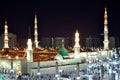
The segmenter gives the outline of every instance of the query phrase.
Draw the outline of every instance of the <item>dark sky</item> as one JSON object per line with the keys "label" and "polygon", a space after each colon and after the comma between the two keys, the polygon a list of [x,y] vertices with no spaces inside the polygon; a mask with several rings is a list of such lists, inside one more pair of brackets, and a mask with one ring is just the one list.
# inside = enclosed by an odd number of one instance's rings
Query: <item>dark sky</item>
{"label": "dark sky", "polygon": [[[75,30],[78,29],[80,34],[81,38],[85,37],[89,35],[95,35],[99,34],[103,32],[103,26],[104,28],[103,22],[104,8],[105,4],[105,0],[81,0],[77,1],[73,0],[68,1],[68,0],[64,1],[60,0],[36,0],[27,0],[29,1],[16,0],[14,1],[11,0],[7,1],[3,1],[5,2],[0,1],[0,34],[4,32],[4,22],[5,18],[7,19],[9,28],[9,32],[11,32],[17,34],[18,39],[19,38],[28,36],[28,28],[30,25],[31,29],[31,33],[33,37],[34,15],[36,12],[38,19],[39,34],[39,38],[46,36],[51,36],[49,37],[56,36],[61,36],[65,37],[68,36],[73,37],[74,35]],[[108,14],[109,28],[109,32],[110,36],[119,35],[120,35],[120,11],[120,4],[119,0],[106,0],[107,5],[108,9]]]}

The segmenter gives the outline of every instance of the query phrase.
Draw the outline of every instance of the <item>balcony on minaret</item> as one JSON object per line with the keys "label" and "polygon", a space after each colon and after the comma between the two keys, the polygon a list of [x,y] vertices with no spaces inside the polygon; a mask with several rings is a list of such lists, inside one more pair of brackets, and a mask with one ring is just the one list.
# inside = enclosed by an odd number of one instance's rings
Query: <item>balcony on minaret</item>
{"label": "balcony on minaret", "polygon": [[107,33],[108,31],[108,29],[106,27],[104,30],[105,32],[103,33]]}
{"label": "balcony on minaret", "polygon": [[79,43],[75,44],[74,48],[75,47],[80,47]]}
{"label": "balcony on minaret", "polygon": [[108,24],[108,22],[105,18],[104,23],[104,24]]}
{"label": "balcony on minaret", "polygon": [[36,29],[35,31],[35,35],[38,35]]}

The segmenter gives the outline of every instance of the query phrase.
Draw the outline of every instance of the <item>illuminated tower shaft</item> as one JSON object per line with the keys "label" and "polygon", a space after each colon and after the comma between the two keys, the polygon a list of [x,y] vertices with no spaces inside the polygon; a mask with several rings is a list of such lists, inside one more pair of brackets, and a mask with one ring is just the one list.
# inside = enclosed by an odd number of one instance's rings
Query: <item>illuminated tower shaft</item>
{"label": "illuminated tower shaft", "polygon": [[5,21],[5,23],[4,30],[5,28],[4,35],[4,48],[9,48],[8,43],[8,28],[7,21]]}
{"label": "illuminated tower shaft", "polygon": [[28,46],[27,50],[32,50],[32,40],[29,38],[27,42],[27,46]]}
{"label": "illuminated tower shaft", "polygon": [[33,52],[32,45],[32,41],[29,37],[28,39],[27,44],[27,62],[33,62]]}
{"label": "illuminated tower shaft", "polygon": [[29,29],[28,35],[27,48],[27,62],[33,62],[33,51],[32,46],[32,42],[30,34],[30,27]]}
{"label": "illuminated tower shaft", "polygon": [[104,41],[103,42],[104,46],[104,50],[108,50],[109,48],[108,33],[108,24],[107,17],[108,19],[107,12],[107,8],[105,6],[104,19]]}
{"label": "illuminated tower shaft", "polygon": [[34,39],[35,47],[38,48],[38,38],[37,25],[37,16],[35,14],[34,26]]}
{"label": "illuminated tower shaft", "polygon": [[80,49],[79,40],[80,42],[79,38],[79,34],[77,29],[75,35],[75,39],[74,52],[74,58],[79,58]]}

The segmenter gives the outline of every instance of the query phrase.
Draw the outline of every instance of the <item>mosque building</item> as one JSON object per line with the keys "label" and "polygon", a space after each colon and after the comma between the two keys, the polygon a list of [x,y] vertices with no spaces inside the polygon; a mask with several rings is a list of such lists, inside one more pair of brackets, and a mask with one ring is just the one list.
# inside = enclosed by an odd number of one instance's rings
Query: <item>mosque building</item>
{"label": "mosque building", "polygon": [[[51,73],[51,69],[53,73],[57,73],[55,72],[58,71],[58,67],[63,65],[67,65],[67,64],[71,65],[72,66],[66,67],[63,66],[63,69],[68,69],[72,67],[72,68],[76,66],[76,64],[78,68],[79,66],[79,64],[88,60],[90,61],[93,60],[97,60],[108,57],[111,57],[113,54],[112,50],[109,50],[108,30],[107,12],[107,9],[105,6],[104,23],[104,38],[103,45],[104,43],[104,48],[103,50],[97,49],[96,50],[94,49],[92,50],[82,49],[79,43],[80,41],[80,37],[79,32],[80,31],[76,30],[75,35],[75,43],[74,48],[70,50],[65,48],[64,43],[64,39],[62,39],[62,45],[59,49],[51,48],[43,48],[39,47],[38,42],[39,44],[38,38],[38,34],[37,27],[38,29],[37,22],[37,15],[35,15],[34,26],[34,43],[32,43],[32,41],[30,37],[28,37],[27,44],[27,49],[23,48],[23,49],[14,48],[10,49],[8,43],[9,43],[8,32],[8,28],[7,21],[5,21],[5,24],[4,29],[5,27],[4,34],[4,46],[2,50],[0,50],[0,62],[2,66],[0,67],[0,71],[4,73],[8,73],[11,71],[18,74],[25,73],[32,73],[36,74],[41,71],[44,75],[47,69],[49,73],[50,71]],[[75,64],[73,65],[70,64]],[[57,68],[56,66],[57,64]]]}

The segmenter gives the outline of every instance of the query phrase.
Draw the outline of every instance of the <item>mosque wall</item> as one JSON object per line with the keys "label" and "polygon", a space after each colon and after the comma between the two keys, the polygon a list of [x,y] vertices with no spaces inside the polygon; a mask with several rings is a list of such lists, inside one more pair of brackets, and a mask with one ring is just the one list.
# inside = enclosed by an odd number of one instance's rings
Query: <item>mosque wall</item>
{"label": "mosque wall", "polygon": [[[0,72],[5,73],[9,73],[11,68],[11,62],[12,60],[10,59],[2,59],[1,57],[0,62],[0,66],[1,64],[0,68]],[[13,60],[13,65],[13,69],[16,71],[14,72],[18,74],[19,73],[21,73],[21,61],[19,60]]]}
{"label": "mosque wall", "polygon": [[[40,70],[41,74],[47,74],[51,73],[49,74],[56,73],[56,62],[58,62],[59,67],[58,65],[59,72],[61,70],[66,71],[66,70],[70,71],[71,70],[75,70],[76,64],[76,63],[80,63],[80,59],[67,59],[65,60],[52,61],[48,61],[40,62],[39,67],[40,65]],[[38,73],[38,62],[28,62],[27,65],[28,69],[27,69],[29,74],[30,72],[32,76],[33,73],[34,75]]]}
{"label": "mosque wall", "polygon": [[109,51],[104,51],[90,52],[81,52],[79,55],[79,56],[81,59],[81,61],[85,60],[85,61],[89,60],[87,61],[92,61],[102,59],[104,59],[108,57],[112,57],[114,55],[112,54],[116,54],[111,50],[107,50]]}
{"label": "mosque wall", "polygon": [[[76,71],[77,69],[77,64],[73,64],[69,65],[59,65],[58,68],[58,73],[69,71]],[[56,67],[54,66],[49,67],[51,66],[48,67],[43,67],[41,66],[40,70],[40,74],[55,74],[56,72]],[[34,68],[31,68],[30,71],[31,75],[36,75],[38,73],[37,68],[38,67]],[[79,64],[79,69],[82,69],[80,70],[85,69],[87,68],[87,64],[85,63],[83,64]],[[33,64],[35,63],[30,63]],[[53,60],[52,62],[54,62]],[[42,66],[42,63],[41,64]],[[47,63],[47,65],[48,65],[48,64]],[[49,65],[50,65],[50,64],[49,63]]]}

